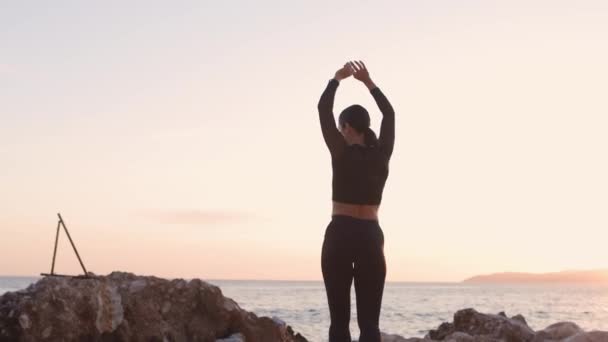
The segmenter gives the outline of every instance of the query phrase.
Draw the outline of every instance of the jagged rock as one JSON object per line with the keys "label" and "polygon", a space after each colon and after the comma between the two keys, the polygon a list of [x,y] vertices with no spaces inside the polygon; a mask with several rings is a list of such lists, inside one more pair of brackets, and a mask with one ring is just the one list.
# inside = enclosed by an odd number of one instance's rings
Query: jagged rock
{"label": "jagged rock", "polygon": [[[431,339],[438,340],[447,340],[448,336],[452,335],[456,332],[466,333],[475,339],[469,341],[486,341],[527,342],[533,340],[535,332],[519,319],[510,319],[502,312],[496,315],[486,314],[482,314],[471,308],[457,311],[454,316],[454,323],[442,323],[437,330],[431,330],[428,335]],[[460,335],[457,340],[467,341],[466,336]]]}
{"label": "jagged rock", "polygon": [[604,331],[592,331],[588,332],[582,332],[575,335],[567,338],[560,342],[604,342],[608,341],[608,332]]}
{"label": "jagged rock", "polygon": [[525,325],[528,326],[527,321],[526,321],[524,316],[520,314],[518,314],[512,317],[511,318],[511,319],[516,320]]}
{"label": "jagged rock", "polygon": [[444,322],[436,329],[430,330],[426,337],[431,340],[436,341],[463,342],[585,342],[608,342],[608,332],[599,331],[584,332],[577,324],[570,322],[562,322],[553,324],[542,330],[535,332],[527,325],[525,318],[520,314],[509,318],[503,311],[496,315],[479,313],[473,309],[468,309],[460,310],[454,314],[454,323]]}
{"label": "jagged rock", "polygon": [[558,341],[577,334],[584,331],[576,324],[572,322],[560,322],[551,325],[542,330],[536,332],[534,342],[549,341]]}
{"label": "jagged rock", "polygon": [[302,335],[294,333],[291,327],[279,319],[266,317],[259,317],[242,309],[231,299],[223,296],[219,287],[197,279],[189,281],[181,280],[168,280],[155,277],[143,277],[128,273],[114,272],[109,275],[89,279],[46,277],[31,285],[27,289],[15,292],[9,292],[0,297],[0,342],[11,341],[168,341],[236,342],[241,341],[254,342],[261,341],[302,342],[307,341]]}
{"label": "jagged rock", "polygon": [[473,309],[465,309],[457,312],[454,316],[454,323],[455,331],[464,332],[472,336],[477,336],[501,339],[507,341],[516,341],[521,342],[530,341],[534,338],[535,332],[524,323],[514,319],[510,319],[504,315],[493,315],[480,313]]}
{"label": "jagged rock", "polygon": [[433,340],[442,340],[455,331],[454,326],[452,323],[447,322],[443,322],[437,329],[430,330],[426,336],[424,337]]}

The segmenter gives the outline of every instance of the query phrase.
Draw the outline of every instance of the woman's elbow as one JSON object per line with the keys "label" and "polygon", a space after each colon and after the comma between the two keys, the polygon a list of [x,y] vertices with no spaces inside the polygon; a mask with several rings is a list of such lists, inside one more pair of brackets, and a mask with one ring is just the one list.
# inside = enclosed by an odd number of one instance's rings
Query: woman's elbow
{"label": "woman's elbow", "polygon": [[317,104],[317,108],[319,111],[323,111],[326,106],[324,102],[325,101],[319,100],[319,102]]}

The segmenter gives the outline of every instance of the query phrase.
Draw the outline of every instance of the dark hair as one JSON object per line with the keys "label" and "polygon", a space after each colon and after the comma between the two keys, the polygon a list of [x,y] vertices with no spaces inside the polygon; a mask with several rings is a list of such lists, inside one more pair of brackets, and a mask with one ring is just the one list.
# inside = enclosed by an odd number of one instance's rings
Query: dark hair
{"label": "dark hair", "polygon": [[339,116],[339,121],[340,127],[347,123],[352,127],[359,133],[364,133],[364,141],[367,146],[375,146],[379,143],[375,133],[370,127],[370,117],[368,112],[362,105],[354,104],[344,109]]}

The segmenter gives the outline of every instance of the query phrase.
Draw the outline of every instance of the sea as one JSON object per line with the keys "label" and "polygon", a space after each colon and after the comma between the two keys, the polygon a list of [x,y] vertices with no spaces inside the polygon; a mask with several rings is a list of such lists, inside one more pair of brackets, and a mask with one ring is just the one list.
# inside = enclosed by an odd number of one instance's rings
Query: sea
{"label": "sea", "polygon": [[[533,330],[540,330],[558,321],[573,321],[586,330],[608,330],[608,285],[544,284],[488,284],[387,282],[384,289],[380,321],[381,331],[406,337],[422,337],[431,329],[437,328],[442,322],[452,321],[455,311],[465,308],[474,308],[480,312],[497,314],[503,310],[509,317],[521,313]],[[275,317],[284,321],[311,341],[328,341],[328,332],[330,321],[324,285],[322,281],[215,280],[205,280],[220,287],[224,295],[235,300],[240,307],[261,316]],[[0,294],[21,289],[36,281],[38,277],[0,277]],[[351,314],[350,331],[353,339],[359,339],[356,310],[356,297],[353,286],[351,290]]]}

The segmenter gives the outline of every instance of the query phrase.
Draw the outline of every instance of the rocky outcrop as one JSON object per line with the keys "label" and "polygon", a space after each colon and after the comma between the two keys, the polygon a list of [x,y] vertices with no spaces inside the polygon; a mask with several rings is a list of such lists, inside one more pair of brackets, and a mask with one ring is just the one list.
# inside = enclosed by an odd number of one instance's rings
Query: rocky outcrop
{"label": "rocky outcrop", "polygon": [[[456,312],[453,323],[443,323],[438,329],[429,331],[429,337],[434,340],[444,340],[456,332],[463,333],[470,336],[482,337],[489,340],[522,341],[530,341],[534,338],[535,333],[526,323],[522,316],[515,318],[508,318],[503,312],[496,315],[483,314],[479,313],[473,309],[466,309]],[[459,340],[466,338],[464,335],[460,334]]]}
{"label": "rocky outcrop", "polygon": [[223,296],[219,287],[197,279],[188,281],[180,279],[175,280],[138,276],[129,273],[115,272],[108,275],[88,279],[74,278],[46,277],[31,285],[27,289],[15,292],[9,292],[0,297],[0,341],[157,341],[161,342],[176,341],[226,342],[261,341],[301,342],[307,340],[278,318],[259,317],[242,309],[231,299]]}
{"label": "rocky outcrop", "polygon": [[[213,342],[303,342],[308,341],[279,318],[259,317],[242,309],[231,299],[223,296],[219,287],[197,279],[186,281],[181,279],[169,280],[153,277],[138,276],[128,273],[115,272],[109,275],[87,279],[47,277],[40,280],[24,290],[6,293],[0,297],[0,342],[61,341],[111,341],[174,342],[188,341]],[[524,317],[520,315],[509,317],[503,312],[496,314],[484,314],[470,308],[455,312],[453,322],[444,322],[436,329],[431,330],[424,338],[410,338],[382,333],[382,342],[424,342],[437,341],[460,342],[608,342],[608,332],[601,331],[586,332],[573,322],[562,322],[553,324],[540,331],[535,331],[529,327]]]}
{"label": "rocky outcrop", "polygon": [[608,342],[608,332],[597,331],[585,332],[573,322],[562,322],[551,325],[541,331],[535,331],[529,327],[523,316],[517,315],[510,318],[503,312],[496,314],[486,314],[480,313],[473,309],[469,308],[455,312],[453,322],[442,323],[437,329],[430,330],[423,341],[475,342],[584,342]]}
{"label": "rocky outcrop", "polygon": [[457,342],[608,342],[608,332],[602,331],[594,331],[586,332],[573,322],[562,322],[551,325],[541,331],[533,331],[527,324],[523,316],[517,315],[510,318],[503,312],[496,314],[486,314],[480,313],[470,308],[455,312],[453,322],[444,322],[436,329],[431,330],[424,338],[405,338],[398,335],[382,334],[382,342],[429,342],[434,341]]}

